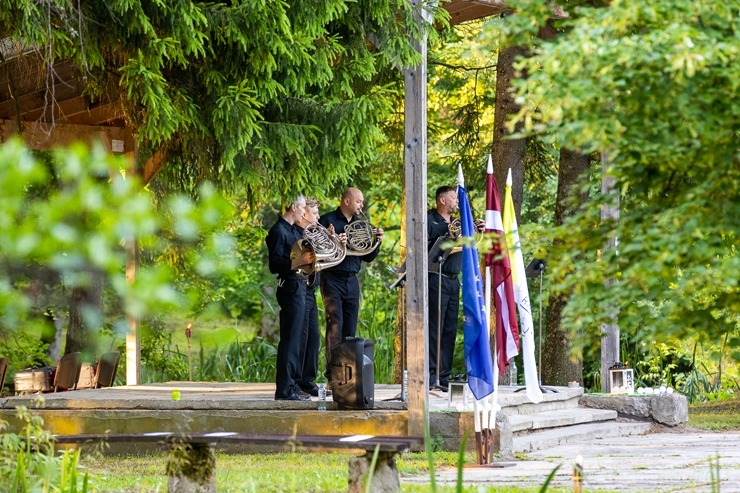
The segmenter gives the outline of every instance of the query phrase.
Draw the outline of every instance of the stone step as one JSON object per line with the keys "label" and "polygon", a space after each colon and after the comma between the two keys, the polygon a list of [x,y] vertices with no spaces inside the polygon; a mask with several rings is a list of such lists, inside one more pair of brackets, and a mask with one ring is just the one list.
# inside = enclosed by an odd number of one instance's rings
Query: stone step
{"label": "stone step", "polygon": [[559,445],[572,443],[585,442],[613,437],[635,435],[648,433],[652,426],[652,422],[626,421],[608,421],[602,422],[583,424],[548,429],[532,433],[513,436],[512,452],[527,452],[535,450],[541,450]]}
{"label": "stone step", "polygon": [[567,426],[603,421],[616,420],[617,416],[617,412],[613,410],[593,409],[584,407],[549,411],[527,414],[510,415],[508,419],[511,429],[514,434]]}
{"label": "stone step", "polygon": [[527,396],[526,391],[522,388],[516,388],[503,386],[501,387],[503,398],[498,401],[501,408],[501,413],[508,416],[519,415],[578,408],[580,399],[584,393],[582,388],[552,387],[545,388],[556,390],[556,392],[549,391],[543,392],[543,400],[539,403],[535,404],[531,402]]}

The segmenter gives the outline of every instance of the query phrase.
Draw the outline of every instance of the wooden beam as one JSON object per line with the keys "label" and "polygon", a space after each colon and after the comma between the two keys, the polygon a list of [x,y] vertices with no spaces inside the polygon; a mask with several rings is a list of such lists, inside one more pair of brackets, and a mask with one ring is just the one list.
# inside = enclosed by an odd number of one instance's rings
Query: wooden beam
{"label": "wooden beam", "polygon": [[[33,107],[21,108],[21,120],[26,122],[63,123],[71,123],[66,120],[66,115],[72,113],[76,113],[87,108],[89,103],[86,97],[79,95],[79,91],[71,91],[55,95],[55,98],[47,103],[43,101]],[[11,113],[6,117],[9,119],[15,119],[15,115]],[[7,116],[0,113],[0,117]],[[77,122],[83,124],[85,122]]]}
{"label": "wooden beam", "polygon": [[87,105],[83,110],[75,112],[67,112],[64,119],[69,123],[76,124],[98,125],[113,121],[124,119],[123,109],[120,102],[98,102]]}
{"label": "wooden beam", "polygon": [[148,184],[164,166],[166,158],[166,152],[160,148],[144,163],[143,167],[138,170],[144,184]]}
{"label": "wooden beam", "polygon": [[[118,153],[127,153],[133,151],[133,138],[129,130],[123,127],[83,125],[64,124],[58,123],[54,125],[38,122],[24,122],[21,137],[28,148],[36,150],[50,150],[67,146],[75,142],[81,142],[90,144],[94,142],[101,143],[107,150]],[[19,134],[16,124],[11,120],[0,120],[0,143],[4,142],[13,136]]]}
{"label": "wooden beam", "polygon": [[[127,316],[126,320],[128,328],[125,339],[126,377],[126,385],[138,385],[140,381],[141,353],[141,339],[139,319],[133,316]],[[126,280],[130,284],[134,284],[139,261],[138,250],[138,241],[133,237],[125,239],[126,262],[125,271]]]}
{"label": "wooden beam", "polygon": [[[425,37],[414,46],[421,56],[421,61],[418,66],[405,69],[405,143],[406,235],[407,268],[406,297],[407,328],[406,333],[409,378],[408,393],[408,435],[424,436],[428,417],[429,364],[428,311],[427,206],[427,119],[426,114],[427,92],[427,41]],[[428,14],[424,8],[426,0],[410,0],[418,23],[422,30]]]}

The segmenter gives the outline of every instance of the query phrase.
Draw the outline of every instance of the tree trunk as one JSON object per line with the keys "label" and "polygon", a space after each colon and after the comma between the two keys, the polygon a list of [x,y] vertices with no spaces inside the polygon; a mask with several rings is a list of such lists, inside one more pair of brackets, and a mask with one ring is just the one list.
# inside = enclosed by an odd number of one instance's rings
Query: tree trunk
{"label": "tree trunk", "polygon": [[69,318],[64,354],[75,352],[82,352],[94,357],[95,349],[94,340],[90,334],[102,327],[102,305],[103,275],[98,272],[90,272],[90,286],[73,287],[70,301]]}
{"label": "tree trunk", "polygon": [[[613,313],[612,322],[602,326],[601,355],[601,391],[605,393],[611,391],[610,368],[616,363],[621,361],[620,354],[620,331],[617,321],[617,314]],[[601,194],[612,197],[611,203],[602,205],[601,216],[602,221],[619,221],[619,197],[615,192],[615,178],[607,174],[607,160],[606,153],[602,152],[601,157],[602,175]],[[605,250],[617,248],[617,237],[610,237],[605,246]],[[615,279],[607,279],[606,286],[610,289],[614,283]]]}
{"label": "tree trunk", "polygon": [[[562,311],[568,300],[568,295],[557,295],[550,297],[546,313],[545,336],[541,371],[544,384],[565,386],[571,381],[582,382],[583,365],[581,361],[575,361],[571,359],[570,346],[571,335],[568,329],[561,327]],[[555,212],[555,225],[562,225],[567,217],[573,215],[577,209],[579,204],[584,201],[586,197],[578,197],[575,193],[581,177],[588,171],[590,164],[590,157],[581,153],[563,148],[560,153],[560,162],[558,174],[558,185]]]}
{"label": "tree trunk", "polygon": [[507,128],[506,123],[510,116],[516,113],[519,109],[510,90],[512,80],[516,78],[515,70],[513,64],[517,57],[527,55],[526,49],[518,45],[501,50],[498,57],[497,70],[494,128],[492,151],[492,157],[495,177],[499,190],[500,197],[504,198],[504,190],[508,170],[512,169],[512,196],[517,217],[521,212],[524,173],[524,159],[526,148],[526,139],[508,139],[511,134]]}
{"label": "tree trunk", "polygon": [[[493,141],[491,154],[493,163],[493,172],[499,191],[499,196],[503,201],[506,179],[510,168],[512,172],[512,197],[517,218],[519,218],[522,204],[524,172],[524,160],[526,149],[526,139],[509,139],[511,133],[507,126],[507,122],[511,115],[519,111],[519,107],[515,102],[513,94],[510,92],[512,79],[518,78],[513,65],[518,57],[527,55],[527,50],[521,46],[513,46],[499,50],[497,66],[496,92]],[[495,354],[496,315],[492,305],[489,316],[490,328],[490,343],[492,350],[492,354]],[[505,375],[499,374],[498,384],[506,384]],[[486,269],[485,277],[489,276],[490,272]],[[498,364],[494,355],[493,365]]]}

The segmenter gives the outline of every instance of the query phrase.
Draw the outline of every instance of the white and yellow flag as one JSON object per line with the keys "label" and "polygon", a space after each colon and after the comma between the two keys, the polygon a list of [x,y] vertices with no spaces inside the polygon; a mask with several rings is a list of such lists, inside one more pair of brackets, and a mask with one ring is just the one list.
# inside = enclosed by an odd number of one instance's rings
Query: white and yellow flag
{"label": "white and yellow flag", "polygon": [[509,169],[506,184],[503,211],[503,226],[509,247],[508,252],[511,267],[514,296],[519,315],[519,325],[522,343],[522,352],[527,396],[534,404],[542,401],[543,397],[539,382],[536,364],[533,320],[523,258],[516,217],[512,197],[512,180],[511,169]]}

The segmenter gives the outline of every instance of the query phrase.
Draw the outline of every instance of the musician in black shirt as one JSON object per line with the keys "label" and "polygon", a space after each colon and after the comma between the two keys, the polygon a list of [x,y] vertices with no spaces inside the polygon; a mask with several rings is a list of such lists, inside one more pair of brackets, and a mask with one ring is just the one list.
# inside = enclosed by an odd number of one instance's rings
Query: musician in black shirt
{"label": "musician in black shirt", "polygon": [[[372,262],[379,253],[380,242],[373,251],[361,256],[347,255],[341,263],[322,271],[320,287],[325,310],[326,326],[326,377],[328,382],[331,377],[331,350],[348,337],[355,337],[360,305],[360,287],[356,276],[360,270],[362,262]],[[351,187],[344,190],[339,207],[333,211],[322,215],[319,221],[326,228],[332,226],[343,242],[347,241],[345,226],[358,220],[364,204],[364,196],[359,189]],[[374,233],[377,240],[382,240],[384,231],[377,227]]]}
{"label": "musician in black shirt", "polygon": [[[460,282],[459,277],[462,267],[462,258],[459,245],[453,249],[450,245],[440,250],[443,260],[440,274],[439,263],[430,264],[428,278],[429,302],[429,359],[430,385],[443,391],[447,391],[454,353],[458,323]],[[435,195],[436,208],[428,214],[428,247],[430,251],[439,238],[454,241],[460,233],[454,223],[459,224],[459,220],[453,219],[452,215],[458,211],[458,197],[456,187],[442,186],[437,189]],[[441,328],[439,332],[440,359],[439,363],[439,386],[435,386],[437,377],[438,316],[441,320]],[[485,230],[485,221],[476,221],[476,228],[480,233]]]}
{"label": "musician in black shirt", "polygon": [[[302,391],[314,396],[318,396],[318,387],[315,382],[318,371],[318,360],[320,345],[320,334],[318,324],[318,309],[315,292],[320,280],[320,272],[313,272],[307,279],[305,324],[306,328],[305,355],[304,355],[301,376],[297,383]],[[306,205],[306,212],[295,225],[302,236],[305,228],[310,224],[318,222],[319,218],[319,204],[316,199],[308,198]]]}
{"label": "musician in black shirt", "polygon": [[277,275],[278,283],[276,295],[280,310],[280,340],[278,346],[276,366],[276,400],[311,400],[308,395],[300,393],[298,381],[301,377],[308,328],[304,322],[305,314],[307,282],[295,269],[298,264],[295,259],[291,259],[291,249],[294,243],[303,236],[294,225],[306,212],[306,198],[300,194],[290,204],[268,233],[266,239],[269,255],[269,270]]}

